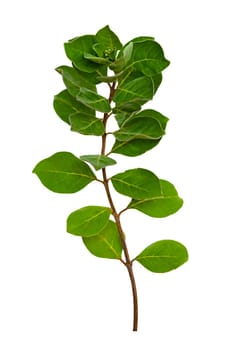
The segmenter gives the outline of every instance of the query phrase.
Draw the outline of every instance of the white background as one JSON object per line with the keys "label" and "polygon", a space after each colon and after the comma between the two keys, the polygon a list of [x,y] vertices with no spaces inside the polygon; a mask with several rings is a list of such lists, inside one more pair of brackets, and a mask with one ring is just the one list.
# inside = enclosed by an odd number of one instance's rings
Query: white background
{"label": "white background", "polygon": [[[232,16],[231,1],[144,0],[139,2],[122,1],[26,1],[9,1],[2,2],[0,11],[1,39],[1,124],[0,133],[1,151],[0,290],[0,346],[1,350],[120,349],[156,349],[163,350],[232,349],[233,296],[232,279],[233,260],[232,255],[232,145],[232,89],[233,81]],[[53,96],[64,88],[60,78],[53,68],[68,63],[63,50],[63,43],[76,36],[95,32],[108,23],[124,43],[139,35],[153,36],[162,45],[171,65],[164,73],[163,82],[154,100],[149,105],[170,118],[166,136],[158,147],[140,157],[134,158],[116,157],[119,163],[114,171],[141,166],[154,171],[158,176],[174,183],[186,203],[180,212],[166,219],[156,220],[135,211],[124,213],[123,223],[132,257],[154,241],[165,238],[179,240],[189,248],[190,261],[178,270],[160,275],[151,273],[135,263],[135,270],[139,295],[139,333],[132,333],[131,294],[127,273],[122,265],[115,261],[94,258],[85,248],[80,239],[65,232],[66,217],[72,211],[85,205],[106,203],[101,185],[94,183],[75,195],[59,195],[45,189],[31,172],[37,162],[58,151],[69,151],[78,155],[96,152],[99,145],[95,137],[82,137],[69,131],[68,127],[57,118],[52,107]]]}

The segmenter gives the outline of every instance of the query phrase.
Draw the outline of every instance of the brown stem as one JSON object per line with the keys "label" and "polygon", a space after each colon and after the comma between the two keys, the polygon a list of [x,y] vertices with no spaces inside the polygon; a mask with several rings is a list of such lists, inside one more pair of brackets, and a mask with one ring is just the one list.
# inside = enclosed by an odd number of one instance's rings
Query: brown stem
{"label": "brown stem", "polygon": [[[138,304],[137,289],[131,260],[129,255],[128,248],[126,242],[124,233],[122,228],[120,219],[120,215],[124,210],[119,213],[117,213],[111,194],[110,190],[107,176],[106,172],[106,168],[102,168],[103,183],[108,200],[114,217],[120,238],[125,258],[125,261],[121,259],[121,261],[127,268],[131,284],[132,293],[133,297],[133,331],[137,331],[138,327]],[[105,155],[107,134],[106,131],[106,127],[107,121],[110,115],[105,112],[103,120],[105,131],[102,137],[101,155]],[[115,82],[110,87],[109,103],[113,98],[115,91]]]}

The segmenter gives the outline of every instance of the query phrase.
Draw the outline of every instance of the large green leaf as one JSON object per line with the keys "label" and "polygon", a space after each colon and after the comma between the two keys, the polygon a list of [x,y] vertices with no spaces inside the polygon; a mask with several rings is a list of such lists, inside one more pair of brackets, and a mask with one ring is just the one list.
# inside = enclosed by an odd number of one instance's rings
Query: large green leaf
{"label": "large green leaf", "polygon": [[152,140],[161,138],[164,134],[164,131],[161,125],[158,121],[153,118],[144,117],[144,118],[137,117],[136,119],[135,117],[128,120],[126,121],[120,129],[115,132],[114,133],[115,138],[120,141],[129,141],[133,139],[147,139]]}
{"label": "large green leaf", "polygon": [[116,161],[113,159],[104,155],[82,155],[84,156],[80,156],[80,160],[81,159],[89,163],[97,170],[99,170],[108,166],[116,164]]}
{"label": "large green leaf", "polygon": [[80,90],[77,96],[76,95],[76,99],[90,108],[91,108],[104,113],[106,112],[110,112],[111,111],[111,107],[109,101],[104,97],[92,91],[85,88],[80,88]]}
{"label": "large green leaf", "polygon": [[115,56],[116,51],[121,49],[122,45],[119,39],[115,33],[110,29],[108,25],[98,31],[95,38],[98,43],[101,44],[105,51],[104,50],[105,57],[109,57],[114,58],[116,57],[111,57],[112,52],[114,55]]}
{"label": "large green leaf", "polygon": [[76,235],[85,237],[89,237],[97,235],[102,231],[109,221],[109,217],[111,213],[111,209],[106,207],[98,206],[88,206],[77,210],[73,212],[68,216],[67,221],[67,232]]}
{"label": "large green leaf", "polygon": [[146,169],[138,168],[136,169],[131,169],[113,176],[111,179],[111,181],[116,191],[122,194],[138,200],[152,198],[156,196],[161,196],[161,191],[160,182],[156,175]]}
{"label": "large green leaf", "polygon": [[169,65],[169,61],[164,57],[163,51],[161,47],[158,43],[151,40],[134,42],[132,57],[127,65],[127,68],[133,68],[141,72],[147,76],[153,76],[159,73]]}
{"label": "large green leaf", "polygon": [[91,115],[95,118],[95,110],[91,109],[78,101],[72,96],[71,96],[67,90],[63,90],[58,94],[54,97],[53,107],[59,117],[65,122],[69,124],[70,124],[70,118],[69,120],[70,115],[79,112],[77,113],[82,113]]}
{"label": "large green leaf", "polygon": [[160,180],[161,190],[161,194],[152,198],[147,198],[142,200],[138,200],[134,199],[129,204],[128,208],[136,209],[152,217],[160,218],[168,216],[175,213],[181,208],[183,204],[183,200],[179,197],[177,192],[174,186],[169,182],[164,180]]}
{"label": "large green leaf", "polygon": [[61,66],[56,69],[57,73],[58,72],[62,75],[64,83],[66,86],[70,94],[75,97],[79,93],[80,87],[84,87],[95,92],[96,92],[96,88],[95,84],[91,83],[85,76],[85,73],[82,72],[72,67],[65,66]]}
{"label": "large green leaf", "polygon": [[104,126],[102,120],[92,116],[93,115],[82,113],[76,113],[71,115],[70,114],[69,120],[70,118],[71,130],[74,131],[81,133],[79,134],[89,135],[93,135],[100,136],[104,134]]}
{"label": "large green leaf", "polygon": [[94,255],[98,257],[104,258],[115,259],[119,259],[121,258],[122,248],[120,237],[115,223],[111,221],[109,221],[107,225],[104,228],[99,234],[92,237],[83,237],[83,241],[88,250]]}
{"label": "large green leaf", "polygon": [[188,254],[187,250],[184,245],[176,241],[172,240],[161,240],[150,245],[137,256],[135,260],[137,261],[147,269],[153,272],[159,273],[163,273],[168,272],[177,268],[183,264],[188,260]]}
{"label": "large green leaf", "polygon": [[86,53],[93,54],[95,53],[92,47],[96,42],[95,37],[94,35],[85,35],[73,39],[64,44],[65,50],[67,56],[75,65],[79,70],[86,72],[92,72],[96,71],[99,67],[99,65],[88,60],[84,58],[84,54]]}
{"label": "large green leaf", "polygon": [[140,77],[130,81],[123,85],[120,85],[117,90],[113,100],[116,104],[116,107],[120,106],[119,107],[119,108],[124,109],[124,104],[126,103],[133,102],[141,104],[141,105],[152,99],[153,95],[154,87],[152,79],[149,77]]}
{"label": "large green leaf", "polygon": [[43,160],[39,162],[33,170],[33,171],[39,178],[45,187],[55,192],[62,193],[73,193],[77,192],[83,188],[87,185],[92,181],[96,179],[95,175],[87,164],[75,156],[71,153],[67,152],[58,152],[50,157]]}
{"label": "large green leaf", "polygon": [[111,151],[111,153],[115,153],[133,157],[140,155],[151,149],[157,145],[159,143],[160,139],[156,140],[132,139],[134,140],[126,141],[120,141],[116,140]]}

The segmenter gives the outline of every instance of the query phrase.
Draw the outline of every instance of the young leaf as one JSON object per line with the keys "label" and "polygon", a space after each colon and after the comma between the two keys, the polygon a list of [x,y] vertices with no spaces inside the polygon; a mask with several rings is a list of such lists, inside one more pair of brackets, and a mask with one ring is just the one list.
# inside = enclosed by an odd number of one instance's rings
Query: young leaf
{"label": "young leaf", "polygon": [[104,126],[102,120],[96,118],[89,114],[83,113],[78,113],[71,114],[69,118],[71,126],[71,130],[74,131],[81,133],[79,134],[88,135],[93,135],[100,136],[104,134]]}
{"label": "young leaf", "polygon": [[115,223],[111,221],[109,221],[107,225],[104,228],[99,234],[92,237],[83,237],[83,241],[87,249],[94,255],[98,257],[104,258],[115,259],[119,259],[121,258],[122,248],[120,237]]}
{"label": "young leaf", "polygon": [[133,50],[132,57],[128,64],[127,63],[127,68],[133,68],[141,72],[147,76],[153,76],[159,73],[163,70],[168,66],[170,62],[164,57],[163,51],[160,45],[156,42],[149,40],[145,41],[134,41],[134,45]]}
{"label": "young leaf", "polygon": [[152,198],[156,196],[161,196],[161,191],[160,182],[156,175],[146,169],[139,168],[135,169],[131,169],[113,176],[111,179],[111,181],[116,191],[122,194],[139,200],[144,199]]}
{"label": "young leaf", "polygon": [[96,92],[96,86],[92,83],[85,77],[85,73],[82,72],[72,67],[65,66],[61,66],[57,68],[56,67],[56,71],[60,73],[62,75],[64,83],[66,86],[70,94],[75,97],[78,93],[80,89],[80,87],[84,87],[95,92]]}
{"label": "young leaf", "polygon": [[67,232],[76,235],[85,237],[89,237],[97,235],[102,231],[109,221],[109,217],[111,213],[111,209],[106,207],[96,206],[88,206],[77,210],[73,212],[68,216],[67,221]]}
{"label": "young leaf", "polygon": [[183,264],[188,260],[188,254],[187,250],[184,245],[176,241],[170,240],[161,240],[150,245],[137,256],[135,260],[137,261],[147,269],[151,271],[151,272],[162,273],[168,272],[177,268]]}
{"label": "young leaf", "polygon": [[72,153],[66,152],[58,152],[50,157],[43,160],[39,162],[33,170],[33,171],[39,178],[43,185],[52,191],[59,193],[73,193],[77,192],[83,188],[91,182],[96,179],[95,175],[87,164],[76,157]]}
{"label": "young leaf", "polygon": [[120,141],[129,141],[133,139],[141,139],[152,140],[161,138],[164,134],[164,130],[162,129],[161,125],[158,121],[153,118],[149,118],[147,117],[143,118],[137,117],[138,118],[134,117],[131,119],[126,121],[120,129],[115,132],[114,133],[115,138]]}
{"label": "young leaf", "polygon": [[77,96],[76,95],[76,99],[90,108],[91,108],[104,113],[106,112],[110,112],[111,111],[111,107],[109,101],[104,97],[97,94],[90,90],[81,87],[79,92]]}
{"label": "young leaf", "polygon": [[164,180],[160,180],[161,190],[161,194],[153,197],[140,200],[133,199],[127,208],[136,209],[152,217],[161,218],[171,215],[178,211],[183,205],[183,200],[179,197],[177,192],[174,186],[169,182]]}
{"label": "young leaf", "polygon": [[119,39],[115,33],[110,29],[108,25],[98,31],[95,37],[96,41],[100,44],[106,49],[104,50],[108,50],[110,51],[105,51],[105,54],[106,56],[112,52],[116,52],[116,51],[121,49],[122,45]]}
{"label": "young leaf", "polygon": [[94,62],[100,64],[108,65],[112,62],[107,59],[102,57],[98,57],[91,54],[86,53],[85,55],[84,53],[84,57],[92,62]]}
{"label": "young leaf", "polygon": [[108,166],[116,164],[116,161],[113,159],[104,155],[82,155],[84,156],[80,156],[80,159],[89,163],[97,170],[99,170]]}
{"label": "young leaf", "polygon": [[71,96],[67,90],[63,90],[58,94],[54,97],[53,107],[58,116],[65,122],[70,125],[70,120],[69,118],[71,114],[77,113],[77,112],[91,115],[95,118],[95,110],[91,109],[78,101],[72,96]]}

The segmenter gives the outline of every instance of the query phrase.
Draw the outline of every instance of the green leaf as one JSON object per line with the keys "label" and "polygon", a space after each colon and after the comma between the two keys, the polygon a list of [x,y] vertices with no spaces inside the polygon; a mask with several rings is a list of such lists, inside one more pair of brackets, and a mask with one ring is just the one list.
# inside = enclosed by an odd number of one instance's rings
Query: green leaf
{"label": "green leaf", "polygon": [[120,141],[116,140],[111,151],[111,153],[115,153],[133,157],[140,155],[151,149],[157,145],[161,139],[155,140],[154,140],[135,139],[128,141]]}
{"label": "green leaf", "polygon": [[109,217],[111,213],[111,209],[106,207],[98,206],[88,206],[77,210],[71,213],[67,219],[67,232],[76,235],[85,237],[89,237],[97,235],[102,231],[109,221]]}
{"label": "green leaf", "polygon": [[143,117],[145,118],[136,117],[138,118],[134,117],[131,119],[126,121],[120,129],[114,133],[115,138],[120,141],[129,141],[133,139],[147,139],[152,140],[161,138],[164,134],[164,130],[162,129],[161,125],[158,121],[153,118]]}
{"label": "green leaf", "polygon": [[75,156],[71,153],[67,152],[59,152],[52,155],[52,156],[41,161],[37,164],[33,171],[39,178],[43,185],[52,191],[59,193],[73,193],[77,192],[83,188],[91,182],[96,179],[95,175],[87,164]]}
{"label": "green leaf", "polygon": [[152,198],[142,199],[144,200],[139,200],[133,199],[127,208],[136,209],[152,217],[161,218],[166,217],[175,213],[181,208],[183,204],[183,200],[179,197],[177,192],[174,186],[169,182],[164,180],[160,180],[161,190],[161,194]]}
{"label": "green leaf", "polygon": [[138,200],[152,198],[156,196],[161,196],[161,191],[160,182],[156,175],[146,169],[138,168],[136,169],[131,169],[113,176],[111,179],[111,181],[116,191],[122,194]]}
{"label": "green leaf", "polygon": [[95,93],[92,91],[85,88],[80,88],[80,92],[79,93],[76,97],[76,99],[90,108],[94,109],[101,112],[106,113],[111,111],[111,107],[109,101],[104,97]]}
{"label": "green leaf", "polygon": [[73,114],[69,116],[71,126],[71,130],[74,131],[81,133],[79,134],[87,135],[91,135],[100,136],[104,134],[104,126],[102,120],[94,117],[91,114],[79,113],[80,112]]}
{"label": "green leaf", "polygon": [[172,240],[161,240],[150,245],[137,256],[135,260],[137,261],[147,269],[151,271],[151,272],[162,273],[168,272],[177,268],[185,263],[188,259],[188,254],[187,250],[184,245],[176,241]]}
{"label": "green leaf", "polygon": [[167,123],[169,119],[157,111],[150,109],[145,109],[147,110],[143,110],[134,115],[133,117],[140,118],[143,120],[145,120],[142,118],[152,118],[156,120],[161,126],[164,131],[165,131]]}
{"label": "green leaf", "polygon": [[84,53],[94,54],[94,51],[92,47],[96,42],[95,37],[94,35],[85,35],[73,39],[68,42],[64,44],[65,50],[67,56],[75,65],[79,70],[86,72],[93,72],[97,70],[99,66],[95,63],[91,62],[84,57]]}
{"label": "green leaf", "polygon": [[80,159],[89,163],[97,170],[99,170],[106,167],[106,166],[110,166],[116,164],[116,161],[113,159],[104,155],[82,155],[84,156],[80,156]]}
{"label": "green leaf", "polygon": [[122,248],[120,237],[115,223],[111,221],[109,221],[107,225],[104,228],[98,235],[91,237],[83,237],[83,241],[87,249],[94,255],[98,257],[104,258],[115,259],[119,259],[121,258]]}
{"label": "green leaf", "polygon": [[108,25],[98,31],[95,38],[96,38],[96,41],[102,45],[105,49],[110,51],[105,51],[105,55],[107,56],[111,54],[111,52],[116,52],[116,51],[121,49],[122,45],[119,39],[115,33],[110,29]]}
{"label": "green leaf", "polygon": [[116,104],[117,108],[119,104],[121,109],[124,109],[124,103],[135,102],[141,104],[141,105],[152,99],[153,95],[154,87],[152,79],[149,77],[139,77],[125,84],[119,86],[113,99]]}
{"label": "green leaf", "polygon": [[100,64],[108,65],[112,62],[107,59],[102,57],[98,57],[91,54],[86,53],[85,55],[84,53],[84,57],[92,62],[94,62]]}
{"label": "green leaf", "polygon": [[63,90],[58,94],[54,97],[53,107],[58,116],[65,122],[70,125],[70,118],[69,120],[70,115],[79,112],[86,114],[89,114],[95,117],[95,111],[86,106],[78,101],[72,96],[71,96],[67,90]]}
{"label": "green leaf", "polygon": [[141,72],[147,76],[153,76],[159,73],[163,70],[168,66],[170,62],[164,57],[163,51],[161,47],[158,43],[151,40],[145,41],[134,41],[134,45],[133,50],[132,57],[128,64],[127,63],[127,68],[133,68]]}
{"label": "green leaf", "polygon": [[96,92],[96,86],[92,83],[85,77],[85,73],[82,72],[72,67],[65,66],[61,66],[57,68],[56,67],[56,71],[60,73],[62,75],[64,83],[66,86],[70,94],[75,97],[78,93],[80,89],[80,87],[84,87],[95,92]]}

